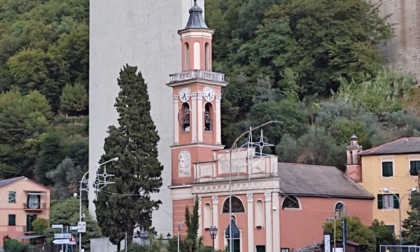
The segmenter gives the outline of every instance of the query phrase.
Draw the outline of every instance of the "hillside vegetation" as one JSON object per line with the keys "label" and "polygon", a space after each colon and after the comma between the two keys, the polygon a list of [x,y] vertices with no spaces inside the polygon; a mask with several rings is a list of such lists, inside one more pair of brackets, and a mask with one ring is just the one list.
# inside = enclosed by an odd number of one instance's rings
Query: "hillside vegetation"
{"label": "hillside vegetation", "polygon": [[394,35],[392,26],[378,16],[377,6],[373,6],[362,0],[317,1],[313,0],[269,0],[265,1],[251,0],[206,0],[206,18],[208,26],[215,29],[214,44],[214,70],[226,73],[229,78],[229,83],[224,92],[222,121],[224,142],[228,147],[240,132],[269,120],[282,120],[281,126],[267,126],[263,132],[268,141],[276,145],[275,149],[265,151],[276,152],[281,161],[334,165],[344,169],[345,161],[345,149],[350,137],[355,134],[365,149],[401,137],[419,135],[420,129],[418,102],[419,91],[415,86],[416,80],[408,73],[389,71],[384,64],[385,60],[382,53],[378,48]]}
{"label": "hillside vegetation", "polygon": [[[346,146],[351,135],[356,134],[365,149],[404,136],[418,136],[420,131],[419,90],[415,86],[416,81],[407,73],[393,72],[385,68],[383,54],[377,48],[393,36],[392,27],[379,17],[377,9],[362,0],[206,0],[206,18],[208,26],[215,29],[214,44],[214,70],[226,73],[230,83],[223,91],[222,114],[223,143],[228,147],[241,132],[269,120],[282,120],[282,125],[264,127],[265,140],[277,146],[264,151],[278,154],[281,161],[334,165],[344,169]],[[54,188],[54,198],[59,199],[67,197],[75,191],[82,173],[87,170],[88,150],[88,98],[89,0],[0,0],[0,179],[24,175]]]}

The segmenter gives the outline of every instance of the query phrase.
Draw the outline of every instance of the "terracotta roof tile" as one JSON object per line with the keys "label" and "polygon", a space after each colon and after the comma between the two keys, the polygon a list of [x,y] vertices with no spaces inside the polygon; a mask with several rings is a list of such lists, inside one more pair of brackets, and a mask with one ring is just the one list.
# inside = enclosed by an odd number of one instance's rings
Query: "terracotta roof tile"
{"label": "terracotta roof tile", "polygon": [[406,137],[408,138],[403,138],[381,145],[372,148],[358,153],[358,155],[364,156],[375,155],[397,154],[401,154],[420,153],[420,137]]}
{"label": "terracotta roof tile", "polygon": [[332,166],[328,166],[288,163],[278,163],[281,193],[290,195],[313,196],[340,198],[351,198],[372,199],[375,197],[361,186],[353,181],[337,168]]}

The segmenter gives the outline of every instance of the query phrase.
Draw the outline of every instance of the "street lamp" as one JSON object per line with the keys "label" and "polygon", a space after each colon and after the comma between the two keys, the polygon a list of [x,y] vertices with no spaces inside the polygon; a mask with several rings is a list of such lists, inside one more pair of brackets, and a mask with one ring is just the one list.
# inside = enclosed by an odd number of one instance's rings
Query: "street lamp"
{"label": "street lamp", "polygon": [[229,252],[233,252],[233,246],[232,227],[231,223],[232,213],[232,150],[237,147],[236,145],[239,140],[247,134],[255,130],[265,126],[269,124],[273,124],[273,123],[277,124],[281,121],[271,120],[267,122],[250,129],[244,132],[237,137],[233,143],[230,149],[229,154],[229,173],[230,171],[229,178],[229,223],[230,221],[229,230]]}
{"label": "street lamp", "polygon": [[[82,198],[83,184],[87,184],[88,183],[88,179],[87,176],[89,173],[89,171],[87,171],[82,177],[80,182],[79,193],[79,222],[83,221],[82,220]],[[115,157],[100,164],[96,166],[96,170],[98,170],[101,166],[106,164],[110,162],[118,161],[120,159],[117,157]],[[83,251],[82,250],[82,232],[78,231],[79,233],[79,252]],[[84,190],[88,190],[90,188],[88,187]]]}
{"label": "street lamp", "polygon": [[389,187],[386,187],[382,189],[383,192],[391,194],[398,199],[399,207],[398,206],[399,214],[399,239],[400,249],[402,245],[402,238],[401,221],[401,203],[405,196],[409,195],[412,193],[417,191],[417,188],[415,187],[410,188],[410,191],[402,196],[402,197],[397,196],[397,195],[391,192]]}
{"label": "street lamp", "polygon": [[215,250],[215,239],[217,235],[218,230],[216,226],[211,226],[208,231],[209,231],[212,241],[213,249],[214,252]]}
{"label": "street lamp", "polygon": [[178,223],[178,230],[177,245],[177,252],[180,252],[180,231],[182,226],[185,222],[186,221],[181,221],[183,222]]}

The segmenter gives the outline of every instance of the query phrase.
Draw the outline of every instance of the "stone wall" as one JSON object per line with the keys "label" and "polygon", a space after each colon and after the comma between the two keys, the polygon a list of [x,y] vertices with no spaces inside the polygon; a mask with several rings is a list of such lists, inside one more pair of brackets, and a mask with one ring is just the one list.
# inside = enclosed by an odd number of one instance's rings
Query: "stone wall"
{"label": "stone wall", "polygon": [[420,80],[420,0],[372,0],[372,2],[381,4],[380,8],[381,16],[384,17],[389,15],[389,23],[393,24],[395,31],[395,37],[385,43],[386,44],[383,49],[385,53],[388,64],[395,69],[402,69],[411,72]]}

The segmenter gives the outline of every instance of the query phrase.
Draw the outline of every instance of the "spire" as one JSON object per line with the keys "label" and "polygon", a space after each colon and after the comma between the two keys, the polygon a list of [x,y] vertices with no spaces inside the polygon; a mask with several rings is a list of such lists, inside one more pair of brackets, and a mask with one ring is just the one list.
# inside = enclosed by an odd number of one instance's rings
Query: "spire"
{"label": "spire", "polygon": [[189,19],[185,28],[185,29],[198,28],[208,28],[205,22],[202,14],[203,10],[197,5],[197,1],[195,0],[194,1],[194,5],[190,8],[189,12],[190,14]]}

